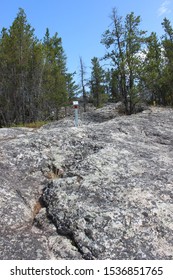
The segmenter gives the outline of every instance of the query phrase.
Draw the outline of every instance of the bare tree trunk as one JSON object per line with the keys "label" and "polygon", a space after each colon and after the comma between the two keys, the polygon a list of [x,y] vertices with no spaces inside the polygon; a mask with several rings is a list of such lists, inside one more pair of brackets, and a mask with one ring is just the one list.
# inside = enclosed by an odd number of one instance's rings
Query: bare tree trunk
{"label": "bare tree trunk", "polygon": [[86,71],[85,72],[85,67],[81,56],[80,59],[80,68],[81,82],[82,87],[83,101],[84,112],[86,112],[86,94],[85,87],[84,78]]}

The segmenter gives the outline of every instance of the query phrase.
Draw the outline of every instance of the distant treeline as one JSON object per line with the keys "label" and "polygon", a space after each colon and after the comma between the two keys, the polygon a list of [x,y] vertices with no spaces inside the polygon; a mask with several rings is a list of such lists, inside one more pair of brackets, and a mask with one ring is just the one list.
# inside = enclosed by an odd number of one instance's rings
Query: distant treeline
{"label": "distant treeline", "polygon": [[[162,23],[164,33],[162,37],[158,38],[156,33],[153,32],[148,36],[146,31],[140,30],[140,24],[141,20],[140,16],[135,16],[133,12],[127,15],[124,19],[118,15],[116,9],[113,9],[111,16],[111,27],[103,33],[101,42],[106,48],[105,56],[101,58],[95,57],[91,58],[91,77],[86,80],[85,73],[85,68],[82,58],[80,58],[81,93],[83,93],[84,103],[88,100],[98,107],[99,107],[109,100],[114,102],[123,101],[125,113],[130,114],[135,111],[136,104],[142,102],[155,103],[159,105],[168,106],[173,106],[173,29],[169,20],[165,18]],[[26,15],[23,9],[19,9],[18,13],[11,26],[8,30],[3,28],[1,32],[0,43],[0,127],[23,123],[34,122],[40,120],[58,119],[60,108],[69,104],[80,91],[80,86],[76,85],[74,81],[74,73],[68,73],[66,63],[66,56],[62,45],[62,41],[57,32],[50,38],[49,29],[46,30],[44,38],[40,41],[34,34],[34,30],[27,21]],[[102,66],[102,63],[107,65],[106,68]],[[85,89],[89,89],[88,93]]]}

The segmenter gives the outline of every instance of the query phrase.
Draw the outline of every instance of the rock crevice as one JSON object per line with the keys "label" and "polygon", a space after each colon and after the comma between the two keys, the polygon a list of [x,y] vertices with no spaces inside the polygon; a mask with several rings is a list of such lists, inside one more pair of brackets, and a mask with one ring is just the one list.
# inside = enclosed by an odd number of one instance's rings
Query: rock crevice
{"label": "rock crevice", "polygon": [[1,172],[0,205],[1,222],[0,227],[0,259],[173,259],[173,172],[173,132],[172,128],[173,118],[173,110],[168,108],[154,108],[135,115],[127,116],[118,116],[112,108],[113,113],[106,109],[95,110],[93,114],[84,114],[77,129],[68,118],[45,126],[37,130],[18,128],[0,129],[0,168]]}

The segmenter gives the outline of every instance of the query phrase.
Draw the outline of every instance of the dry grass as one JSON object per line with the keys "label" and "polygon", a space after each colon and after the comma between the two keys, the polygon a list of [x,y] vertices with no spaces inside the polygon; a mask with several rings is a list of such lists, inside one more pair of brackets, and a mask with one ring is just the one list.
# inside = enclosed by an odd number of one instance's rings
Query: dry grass
{"label": "dry grass", "polygon": [[20,127],[35,128],[39,128],[48,123],[47,121],[35,121],[37,122],[25,123],[26,124],[20,123],[18,124],[14,126],[13,124],[13,127]]}

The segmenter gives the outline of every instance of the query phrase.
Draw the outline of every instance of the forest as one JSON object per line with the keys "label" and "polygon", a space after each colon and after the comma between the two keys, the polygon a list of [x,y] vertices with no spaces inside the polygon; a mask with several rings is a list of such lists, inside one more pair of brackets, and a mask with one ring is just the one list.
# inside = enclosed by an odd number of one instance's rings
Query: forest
{"label": "forest", "polygon": [[[83,100],[84,111],[86,111],[87,105],[87,101],[93,103],[97,108],[103,106],[107,102],[116,102],[121,101],[124,105],[124,114],[133,114],[137,105],[144,102],[148,104],[154,104],[164,106],[173,106],[173,30],[170,20],[164,18],[161,24],[163,28],[163,34],[160,39],[154,31],[149,36],[146,31],[140,29],[141,17],[136,15],[132,12],[124,18],[118,14],[116,8],[112,9],[111,18],[111,26],[100,35],[101,39],[100,43],[104,45],[106,49],[104,57],[99,58],[95,56],[91,59],[91,73],[90,78],[85,78],[85,67],[83,58],[80,58],[80,73],[81,84],[77,85],[74,79],[74,73],[69,73],[67,67],[67,58],[62,45],[62,40],[56,32],[52,37],[47,27],[44,38],[40,41],[34,34],[34,28],[29,24],[24,10],[20,8],[15,19],[9,29],[2,27],[0,38],[0,127],[4,127],[41,121],[58,120],[61,107],[67,108],[75,98],[80,96]],[[105,62],[107,66],[103,66]]]}

